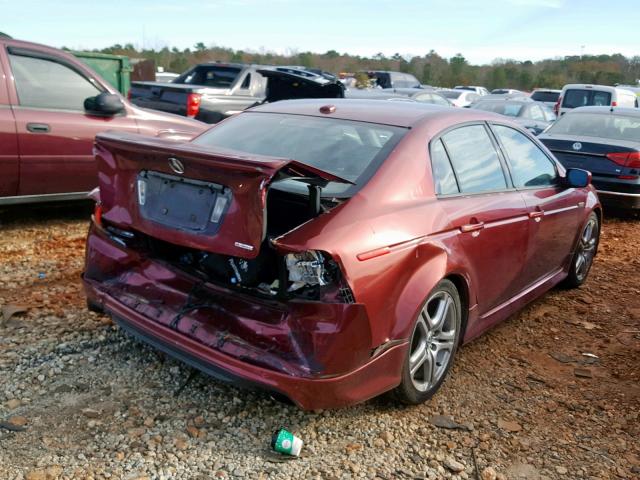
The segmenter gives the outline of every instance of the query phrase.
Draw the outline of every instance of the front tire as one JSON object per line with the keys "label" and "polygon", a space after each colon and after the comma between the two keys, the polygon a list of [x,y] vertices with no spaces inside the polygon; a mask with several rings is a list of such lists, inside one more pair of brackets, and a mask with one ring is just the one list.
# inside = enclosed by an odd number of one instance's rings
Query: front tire
{"label": "front tire", "polygon": [[394,390],[395,396],[402,402],[408,404],[419,404],[429,399],[437,392],[450,370],[459,342],[461,332],[462,316],[460,296],[455,286],[451,281],[444,279],[438,283],[430,293],[422,307],[414,324],[408,352],[403,365],[402,378],[401,384]]}
{"label": "front tire", "polygon": [[566,288],[576,288],[582,285],[586,281],[596,253],[599,241],[600,227],[599,217],[596,212],[591,212],[581,232],[575,252],[571,262],[568,275],[563,284]]}

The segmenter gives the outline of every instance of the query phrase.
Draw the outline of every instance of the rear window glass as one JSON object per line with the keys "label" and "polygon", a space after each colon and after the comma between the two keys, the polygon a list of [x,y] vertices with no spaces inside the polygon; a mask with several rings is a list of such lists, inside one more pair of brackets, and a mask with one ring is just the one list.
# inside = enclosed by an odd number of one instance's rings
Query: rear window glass
{"label": "rear window glass", "polygon": [[496,102],[484,102],[480,101],[473,106],[473,108],[492,112],[514,117],[518,116],[523,107],[523,104],[513,103],[508,103],[504,101]]}
{"label": "rear window glass", "polygon": [[605,114],[582,113],[578,111],[561,117],[550,128],[546,133],[553,134],[588,136],[603,138],[640,142],[640,117]]}
{"label": "rear window glass", "polygon": [[[246,112],[230,119],[194,139],[193,143],[206,146],[246,153],[293,159],[331,173],[354,182],[355,186],[332,182],[323,189],[323,196],[343,197],[352,195],[370,178],[392,149],[407,132],[406,128],[329,118],[269,113]],[[307,188],[303,183],[294,181],[278,182],[278,188],[307,194]]]}
{"label": "rear window glass", "polygon": [[241,69],[237,67],[222,66],[214,65],[200,65],[182,75],[175,80],[174,83],[181,83],[207,86],[215,88],[230,88],[240,73]]}
{"label": "rear window glass", "polygon": [[569,89],[565,93],[562,106],[566,108],[576,108],[584,106],[607,106],[611,104],[611,93],[603,91],[582,89]]}
{"label": "rear window glass", "polygon": [[533,92],[530,98],[535,101],[548,102],[557,102],[558,98],[559,98],[560,92],[551,92],[537,91]]}
{"label": "rear window glass", "polygon": [[457,99],[461,94],[462,96],[463,91],[441,91],[443,92],[438,92],[442,95],[447,98],[453,99]]}

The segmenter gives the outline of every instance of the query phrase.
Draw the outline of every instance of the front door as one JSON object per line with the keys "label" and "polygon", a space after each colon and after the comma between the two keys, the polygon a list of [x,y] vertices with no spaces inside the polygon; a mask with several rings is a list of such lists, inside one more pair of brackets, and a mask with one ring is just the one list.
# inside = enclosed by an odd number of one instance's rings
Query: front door
{"label": "front door", "polygon": [[516,129],[507,126],[495,124],[491,126],[506,155],[514,184],[520,191],[527,206],[527,212],[530,219],[530,230],[526,263],[522,276],[527,287],[555,273],[569,261],[576,238],[580,216],[580,209],[584,207],[584,192],[563,187],[557,170],[557,166],[532,139]]}
{"label": "front door", "polygon": [[35,195],[78,192],[85,192],[97,186],[97,172],[92,152],[94,138],[97,133],[111,129],[137,131],[136,121],[124,115],[106,117],[88,115],[84,110],[84,100],[97,95],[105,89],[94,80],[87,78],[81,70],[62,56],[57,58],[48,53],[44,54],[34,51],[9,49],[8,56],[13,75],[17,103],[14,107],[20,160],[19,195]]}
{"label": "front door", "polygon": [[4,60],[0,51],[0,198],[17,195],[19,174],[18,151],[15,120],[10,105],[6,81],[6,76],[4,73]]}

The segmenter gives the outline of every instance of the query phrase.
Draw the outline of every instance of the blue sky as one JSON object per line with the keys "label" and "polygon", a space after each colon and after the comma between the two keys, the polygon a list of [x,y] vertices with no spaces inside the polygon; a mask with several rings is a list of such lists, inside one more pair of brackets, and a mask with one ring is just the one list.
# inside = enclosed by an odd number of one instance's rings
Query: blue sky
{"label": "blue sky", "polygon": [[433,49],[447,58],[460,52],[473,63],[487,63],[497,58],[529,59],[534,60],[566,55],[620,53],[630,56],[640,55],[640,44],[637,33],[640,28],[640,4],[638,0],[434,0],[430,1],[404,0],[114,0],[107,1],[80,0],[0,0],[0,30],[14,37],[60,47],[81,48],[101,48],[117,43],[156,48],[166,46],[191,47],[197,42],[248,50],[265,50],[277,52],[304,51],[324,52],[331,49],[361,55],[385,54],[422,55]]}

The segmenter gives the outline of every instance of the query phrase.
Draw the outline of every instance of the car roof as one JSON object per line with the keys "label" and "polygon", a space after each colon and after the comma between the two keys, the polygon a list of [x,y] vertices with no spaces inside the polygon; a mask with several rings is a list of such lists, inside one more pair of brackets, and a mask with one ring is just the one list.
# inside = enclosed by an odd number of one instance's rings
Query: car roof
{"label": "car roof", "polygon": [[636,108],[626,107],[595,106],[594,106],[586,106],[573,109],[565,114],[586,113],[609,115],[617,115],[632,116],[640,118],[640,109]]}
{"label": "car roof", "polygon": [[[410,128],[430,119],[443,119],[448,117],[456,123],[475,120],[479,121],[502,118],[501,116],[488,112],[466,109],[456,109],[446,106],[441,106],[417,102],[400,102],[363,99],[333,99],[316,99],[288,100],[265,104],[252,108],[248,112],[276,113],[325,117],[329,115],[334,118],[397,126]],[[335,112],[328,114],[320,113],[320,108],[327,105],[336,106]]]}
{"label": "car roof", "polygon": [[558,89],[542,88],[535,88],[532,93],[535,92],[548,92],[557,93],[561,93],[562,90]]}

